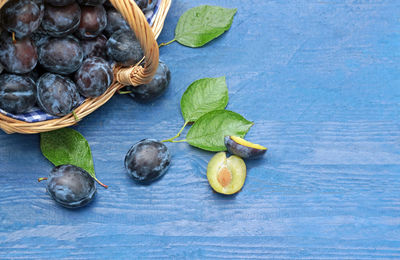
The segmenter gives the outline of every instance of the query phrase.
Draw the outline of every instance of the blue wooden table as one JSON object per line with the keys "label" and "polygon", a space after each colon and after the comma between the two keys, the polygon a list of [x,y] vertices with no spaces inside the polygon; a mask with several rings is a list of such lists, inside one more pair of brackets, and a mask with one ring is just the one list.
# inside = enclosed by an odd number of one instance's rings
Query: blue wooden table
{"label": "blue wooden table", "polygon": [[[159,50],[161,57],[171,68],[172,81],[167,92],[160,99],[148,104],[138,104],[125,95],[116,96],[74,128],[86,137],[91,146],[98,178],[111,187],[106,190],[99,186],[96,200],[88,206],[78,210],[67,210],[55,204],[45,192],[45,183],[37,183],[37,177],[47,176],[52,166],[40,153],[38,135],[0,134],[0,258],[48,259],[53,258],[91,258],[95,259],[170,258],[202,259],[208,258],[345,259],[400,259],[400,0],[323,1],[174,0],[159,41],[165,42],[173,38],[174,29],[179,17],[185,10],[200,4],[211,4],[238,8],[231,30],[203,48],[193,49],[174,43]],[[191,147],[185,143],[168,144],[173,156],[172,166],[162,180],[147,186],[138,185],[126,174],[123,164],[124,157],[131,145],[144,138],[163,139],[174,136],[183,123],[179,106],[180,97],[188,85],[196,79],[226,75],[230,97],[228,109],[238,112],[255,123],[247,136],[248,140],[267,146],[269,150],[265,159],[247,162],[248,174],[243,190],[235,196],[225,197],[213,192],[206,179],[206,166],[213,154]]]}

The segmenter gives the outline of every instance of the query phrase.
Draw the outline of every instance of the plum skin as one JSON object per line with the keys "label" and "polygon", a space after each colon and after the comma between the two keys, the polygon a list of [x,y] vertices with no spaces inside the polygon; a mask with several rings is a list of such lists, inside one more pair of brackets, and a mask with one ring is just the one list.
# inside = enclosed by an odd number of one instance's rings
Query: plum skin
{"label": "plum skin", "polygon": [[144,53],[135,35],[132,31],[128,30],[120,29],[112,34],[108,40],[106,44],[107,48],[107,55],[120,65],[125,66],[130,66],[135,65],[141,60],[144,55]]}
{"label": "plum skin", "polygon": [[6,32],[2,32],[0,38],[0,60],[6,71],[11,73],[22,74],[27,73],[34,69],[38,62],[38,56],[37,49],[33,41],[28,37],[18,40],[14,43],[10,34]]}
{"label": "plum skin", "polygon": [[107,62],[103,59],[99,57],[90,57],[85,60],[80,68],[75,75],[75,80],[77,88],[80,94],[88,98],[92,98],[97,97],[103,94],[108,88],[111,84],[113,80],[113,73],[112,69]]}
{"label": "plum skin", "polygon": [[46,0],[44,1],[47,5],[48,4],[55,6],[64,6],[72,4],[76,1],[74,0]]}
{"label": "plum skin", "polygon": [[44,43],[40,44],[38,51],[38,58],[40,65],[48,71],[59,74],[67,75],[74,72],[79,69],[82,63],[83,59],[83,51],[79,41],[73,36],[70,35],[65,37],[59,38],[51,37],[47,39]]}
{"label": "plum skin", "polygon": [[156,73],[153,78],[152,81],[146,84],[137,86],[132,86],[127,89],[132,92],[128,94],[134,99],[138,101],[150,101],[155,99],[165,92],[168,86],[171,79],[171,74],[169,69],[165,63],[159,60],[159,64]]}
{"label": "plum skin", "polygon": [[80,23],[76,32],[75,33],[76,36],[81,39],[92,39],[97,37],[105,28],[107,24],[107,15],[106,11],[102,5],[91,6],[83,5],[81,8],[81,16]]}
{"label": "plum skin", "polygon": [[81,10],[78,4],[74,3],[73,4],[61,7],[57,7],[50,5],[46,5],[45,12],[44,10],[44,15],[41,26],[46,33],[51,36],[58,37],[65,36],[75,31],[78,27],[80,23],[81,14]]}
{"label": "plum skin", "polygon": [[148,183],[153,181],[161,177],[165,174],[169,167],[171,162],[171,156],[167,147],[162,143],[156,140],[152,139],[143,139],[132,146],[126,155],[124,163],[127,171],[132,178],[136,181],[143,183]]}
{"label": "plum skin", "polygon": [[1,22],[4,28],[11,32],[14,32],[17,38],[22,38],[28,35],[37,30],[41,22],[42,17],[41,14],[41,9],[35,2],[28,0],[13,0],[8,2],[0,9]]}
{"label": "plum skin", "polygon": [[266,153],[267,149],[260,149],[247,146],[240,144],[236,142],[229,136],[225,136],[224,138],[224,142],[227,149],[229,153],[233,154],[245,159],[254,159],[258,158],[262,156]]}
{"label": "plum skin", "polygon": [[10,113],[17,114],[28,112],[28,110],[34,106],[36,102],[36,87],[34,81],[30,77],[26,76],[10,74],[2,74],[0,77],[0,108],[1,108]]}
{"label": "plum skin", "polygon": [[82,40],[80,41],[83,52],[83,56],[84,60],[89,57],[94,57],[92,56],[98,57],[102,57],[100,58],[106,59],[108,58],[106,52],[106,45],[107,39],[104,35],[100,34],[100,35],[93,39]]}
{"label": "plum skin", "polygon": [[116,31],[122,29],[126,31],[132,30],[131,29],[126,21],[121,14],[115,9],[110,9],[108,10],[107,11],[107,24],[103,32],[108,37],[109,37]]}
{"label": "plum skin", "polygon": [[78,0],[78,2],[80,5],[84,5],[93,6],[100,5],[104,4],[106,0]]}
{"label": "plum skin", "polygon": [[53,115],[58,116],[64,116],[72,112],[73,109],[79,105],[80,97],[78,91],[74,82],[68,78],[57,74],[45,73],[39,79],[37,83],[37,102],[40,107],[46,112]]}
{"label": "plum skin", "polygon": [[79,167],[72,165],[60,165],[52,169],[48,178],[47,186],[47,190],[50,195],[56,202],[62,206],[69,208],[76,208],[81,207],[87,205],[91,201],[92,201],[96,193],[96,188],[94,180],[88,172]]}

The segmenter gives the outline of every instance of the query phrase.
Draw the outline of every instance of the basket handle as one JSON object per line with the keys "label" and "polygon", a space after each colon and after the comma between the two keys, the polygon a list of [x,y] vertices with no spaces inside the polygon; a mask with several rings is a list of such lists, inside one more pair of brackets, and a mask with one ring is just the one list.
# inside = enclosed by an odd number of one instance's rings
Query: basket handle
{"label": "basket handle", "polygon": [[124,86],[127,85],[131,85],[136,86],[150,82],[157,70],[159,59],[159,48],[152,30],[143,13],[133,0],[110,0],[111,4],[117,9],[128,23],[134,32],[144,52],[144,66],[137,65],[130,67],[125,67],[115,66],[114,71],[115,79]]}

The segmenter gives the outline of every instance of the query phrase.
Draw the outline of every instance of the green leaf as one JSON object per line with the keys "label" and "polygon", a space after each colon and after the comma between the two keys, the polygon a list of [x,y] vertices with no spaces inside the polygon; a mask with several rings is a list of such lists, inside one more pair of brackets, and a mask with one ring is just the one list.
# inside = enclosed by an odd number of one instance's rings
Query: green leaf
{"label": "green leaf", "polygon": [[46,158],[56,166],[67,164],[71,164],[79,167],[85,170],[98,182],[103,186],[106,186],[98,181],[95,175],[94,166],[90,147],[86,139],[78,132],[72,129],[68,128],[61,129],[49,132],[45,132],[40,134],[40,145],[42,153]]}
{"label": "green leaf", "polygon": [[226,110],[217,110],[208,113],[199,118],[196,122],[190,129],[186,137],[186,141],[191,145],[209,151],[225,151],[224,138],[227,135],[235,135],[243,138],[249,130],[253,123],[247,120],[242,116],[234,112]]}
{"label": "green leaf", "polygon": [[211,111],[216,110],[224,109],[228,103],[228,89],[226,83],[225,77],[220,77],[218,78],[206,78],[198,80],[194,82],[190,85],[182,96],[180,106],[181,104],[181,109],[185,122],[194,122],[203,115]]}
{"label": "green leaf", "polygon": [[237,9],[232,9],[215,6],[203,5],[189,9],[181,16],[175,30],[175,39],[182,44],[189,47],[200,47],[221,35],[230,28]]}

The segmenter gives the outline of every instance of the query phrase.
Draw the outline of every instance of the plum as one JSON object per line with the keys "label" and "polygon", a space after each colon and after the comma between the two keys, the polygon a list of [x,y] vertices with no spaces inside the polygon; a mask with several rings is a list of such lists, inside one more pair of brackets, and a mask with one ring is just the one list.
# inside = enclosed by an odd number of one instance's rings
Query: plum
{"label": "plum", "polygon": [[140,101],[149,101],[153,100],[158,97],[163,93],[164,93],[168,86],[171,79],[170,71],[167,65],[164,62],[160,61],[156,72],[151,82],[143,85],[135,86],[131,86],[127,89],[132,92],[128,94],[134,99]]}
{"label": "plum", "polygon": [[0,38],[0,61],[4,67],[6,71],[11,73],[22,74],[27,73],[33,70],[38,62],[38,58],[37,49],[33,41],[28,37],[22,39],[16,40],[14,43],[10,33],[6,32],[2,32]]}
{"label": "plum", "polygon": [[246,177],[246,166],[244,162],[239,156],[233,155],[227,158],[225,152],[220,152],[215,154],[209,162],[207,168],[207,178],[210,185],[216,192],[223,194],[228,195],[236,193],[241,190],[244,184]]}
{"label": "plum", "polygon": [[69,208],[76,208],[84,206],[91,202],[95,196],[96,190],[95,182],[88,172],[81,168],[73,165],[60,165],[53,168],[47,180],[47,190],[50,195],[56,202],[62,206]]}
{"label": "plum", "polygon": [[108,37],[109,37],[116,31],[121,29],[130,31],[131,29],[126,21],[121,14],[115,9],[110,9],[108,10],[107,11],[107,25],[104,30],[104,34]]}
{"label": "plum", "polygon": [[80,97],[78,91],[74,82],[70,79],[66,77],[56,74],[48,73],[44,73],[39,79],[37,83],[37,100],[39,105],[43,110],[49,114],[57,116],[64,116],[72,112],[73,109],[78,106],[80,101]]}
{"label": "plum", "polygon": [[83,51],[79,41],[73,36],[69,35],[69,36],[61,38],[51,37],[47,39],[39,45],[38,52],[38,57],[40,65],[48,71],[55,73],[60,74],[66,75],[74,72],[79,69],[82,63],[83,59]]}
{"label": "plum", "polygon": [[107,38],[103,35],[102,34],[97,37],[93,39],[81,40],[81,45],[83,50],[83,54],[84,60],[85,58],[94,56],[99,57],[106,59],[107,59],[106,48],[106,46]]}
{"label": "plum", "polygon": [[136,38],[134,33],[132,31],[128,30],[121,29],[113,33],[111,37],[107,40],[107,52],[108,56],[116,62],[123,66],[130,66],[135,65],[143,58],[144,54],[139,42]]}
{"label": "plum", "polygon": [[75,34],[78,38],[83,39],[91,39],[97,37],[105,28],[107,24],[107,13],[102,5],[98,5],[96,6],[81,6],[81,15],[80,24]]}
{"label": "plum", "polygon": [[0,77],[0,108],[10,113],[17,114],[28,112],[36,103],[36,87],[34,82],[31,78],[27,76],[8,74],[2,74]]}
{"label": "plum", "polygon": [[111,84],[113,80],[113,72],[111,67],[108,62],[103,59],[99,57],[90,57],[85,60],[79,70],[75,74],[75,80],[79,93],[83,96],[88,98],[90,97],[92,98],[97,97],[103,94]]}
{"label": "plum", "polygon": [[151,182],[159,178],[165,174],[170,165],[171,161],[171,156],[167,147],[162,143],[156,140],[152,139],[143,139],[132,146],[126,155],[125,160],[125,167],[131,177],[135,180],[139,182],[146,183]]}
{"label": "plum", "polygon": [[101,5],[105,3],[105,0],[78,0],[78,3],[81,5],[85,5],[92,6]]}
{"label": "plum", "polygon": [[64,6],[72,4],[76,1],[74,0],[45,0],[45,3],[48,4],[55,6]]}
{"label": "plum", "polygon": [[50,5],[46,5],[43,20],[41,26],[46,33],[51,36],[59,37],[64,36],[70,34],[75,31],[78,27],[80,23],[81,14],[81,10],[78,4],[74,3],[66,6],[58,7]]}
{"label": "plum", "polygon": [[16,38],[22,38],[29,35],[36,30],[39,26],[41,22],[42,16],[42,12],[40,7],[35,2],[28,0],[11,0],[4,4],[0,11],[1,19],[1,23],[4,28],[10,32],[14,33]]}
{"label": "plum", "polygon": [[257,144],[252,143],[247,141],[242,138],[235,136],[225,136],[224,141],[226,147],[229,153],[233,154],[245,159],[253,159],[258,158],[262,156],[266,153],[267,149],[267,148]]}

